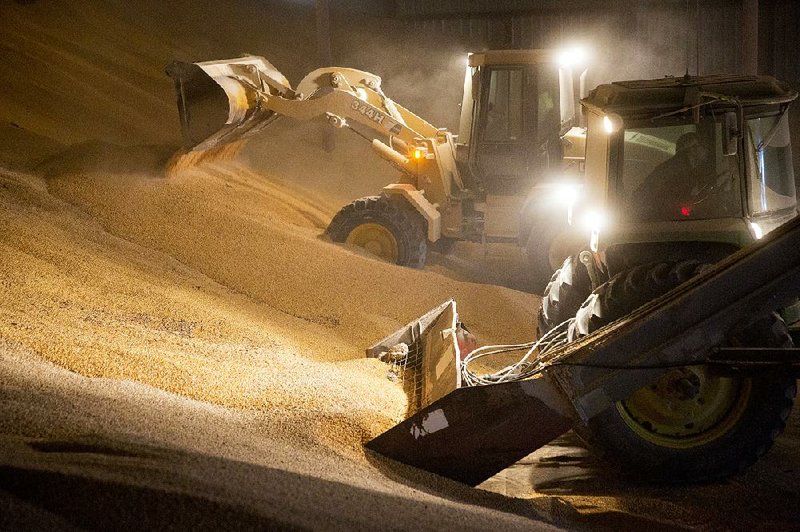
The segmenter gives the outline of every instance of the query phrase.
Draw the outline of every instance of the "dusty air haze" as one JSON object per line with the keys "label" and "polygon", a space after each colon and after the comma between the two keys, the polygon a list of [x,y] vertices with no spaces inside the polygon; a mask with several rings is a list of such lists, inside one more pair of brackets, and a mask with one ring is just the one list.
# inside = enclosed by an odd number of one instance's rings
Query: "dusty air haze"
{"label": "dusty air haze", "polygon": [[[447,257],[434,253],[422,272],[394,266],[327,240],[322,233],[336,210],[356,197],[375,193],[395,177],[360,138],[337,131],[334,152],[323,151],[319,124],[278,123],[227,160],[208,161],[167,174],[165,164],[181,143],[173,83],[162,71],[167,62],[231,58],[247,52],[265,56],[295,83],[314,67],[315,45],[308,35],[314,19],[306,3],[192,2],[1,1],[0,6],[0,451],[0,529],[151,528],[519,529],[590,526],[713,527],[790,522],[796,510],[780,503],[785,492],[795,495],[798,440],[797,418],[769,456],[744,475],[722,485],[675,489],[630,486],[592,460],[570,435],[528,460],[529,468],[490,480],[479,491],[394,463],[365,451],[362,445],[403,419],[407,399],[381,362],[364,358],[364,348],[447,298],[456,298],[461,316],[482,343],[530,341],[540,297],[527,291],[522,251],[502,247],[486,258],[480,246],[460,245]],[[417,63],[426,43],[389,42],[380,50],[370,40],[392,28],[385,20],[336,15],[334,36],[339,62],[381,74],[387,94],[435,123],[455,128],[463,79],[463,51],[444,46]],[[770,512],[727,511],[712,502],[729,497]]]}

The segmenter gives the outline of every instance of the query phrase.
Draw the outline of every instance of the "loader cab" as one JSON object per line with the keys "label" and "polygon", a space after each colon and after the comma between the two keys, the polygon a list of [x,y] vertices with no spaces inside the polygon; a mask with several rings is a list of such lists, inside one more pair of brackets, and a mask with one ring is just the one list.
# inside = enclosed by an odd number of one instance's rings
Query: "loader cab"
{"label": "loader cab", "polygon": [[612,255],[605,260],[615,270],[616,256],[625,256],[625,262],[636,262],[635,255],[652,256],[653,246],[679,254],[690,248],[713,250],[736,249],[756,240],[798,214],[787,111],[797,93],[770,77],[710,76],[706,77],[619,82],[599,86],[582,102],[587,111],[586,197],[591,198],[578,216],[594,250]]}
{"label": "loader cab", "polygon": [[459,160],[466,176],[471,178],[470,187],[489,195],[516,196],[526,194],[547,169],[561,161],[562,153],[561,136],[576,124],[572,69],[558,64],[559,54],[556,50],[499,50],[470,54],[466,71],[458,142]]}

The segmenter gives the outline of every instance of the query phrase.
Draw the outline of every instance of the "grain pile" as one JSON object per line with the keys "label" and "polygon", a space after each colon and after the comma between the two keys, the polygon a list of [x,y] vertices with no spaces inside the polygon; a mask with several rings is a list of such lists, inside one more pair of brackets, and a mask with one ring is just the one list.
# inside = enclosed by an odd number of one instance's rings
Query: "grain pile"
{"label": "grain pile", "polygon": [[[315,456],[330,456],[337,481],[350,478],[354,468],[380,488],[378,472],[369,465],[361,445],[402,418],[407,400],[398,386],[386,380],[386,365],[363,358],[363,348],[448,297],[457,297],[464,318],[475,323],[477,334],[486,340],[519,339],[529,334],[536,297],[503,288],[452,281],[437,274],[398,268],[320,238],[327,219],[326,208],[235,163],[197,168],[168,179],[143,171],[159,154],[88,143],[60,155],[41,167],[41,175],[4,171],[0,180],[0,247],[1,251],[0,336],[4,343],[3,360],[7,382],[21,381],[23,389],[43,384],[19,371],[18,363],[41,366],[32,353],[80,375],[96,379],[115,404],[133,402],[132,409],[144,409],[136,397],[145,390],[159,390],[226,409],[214,420],[224,428],[243,415],[267,431],[278,449],[307,449],[300,461],[315,464]],[[124,428],[125,437],[229,457],[229,450],[213,446],[218,437],[199,433],[177,440],[166,437],[164,428],[141,433],[133,426]],[[72,423],[59,422],[72,445],[96,445],[108,428],[87,430],[85,416],[68,413]],[[49,436],[36,416],[19,428],[11,411],[1,424],[4,432],[38,439]],[[248,449],[239,459],[256,460],[252,434],[228,446]],[[69,404],[86,400],[81,393],[67,396]],[[208,408],[173,398],[190,410]],[[109,422],[99,413],[100,428]],[[39,455],[29,459],[41,466]],[[534,506],[523,510],[534,516]]]}
{"label": "grain pile", "polygon": [[145,175],[84,172],[57,175],[51,161],[48,181],[5,179],[4,202],[13,206],[5,217],[3,276],[9,285],[2,296],[7,317],[0,329],[5,339],[20,342],[61,365],[87,375],[138,380],[186,396],[230,406],[291,412],[313,410],[313,417],[344,439],[337,418],[354,431],[347,442],[354,447],[402,413],[403,397],[383,378],[381,364],[360,359],[365,346],[448,297],[456,297],[466,320],[474,322],[477,334],[488,339],[520,338],[530,331],[535,297],[501,288],[453,282],[437,275],[397,268],[320,239],[326,219],[321,210],[244,168],[215,167],[192,170],[169,180]]}
{"label": "grain pile", "polygon": [[370,458],[361,445],[403,417],[407,397],[387,378],[384,364],[363,358],[363,348],[446,298],[457,297],[464,317],[485,341],[526,338],[531,332],[537,298],[511,290],[455,281],[441,274],[397,268],[320,238],[323,229],[342,202],[375,190],[393,177],[389,171],[378,175],[346,149],[316,161],[315,124],[301,130],[289,123],[268,145],[275,153],[252,150],[239,162],[202,166],[165,179],[162,165],[175,148],[179,133],[172,83],[162,72],[167,61],[233,57],[247,49],[270,56],[293,81],[312,69],[306,12],[298,6],[232,5],[221,14],[216,4],[179,1],[168,4],[53,0],[3,4],[0,100],[0,411],[0,525],[2,529],[38,526],[54,529],[128,524],[190,528],[284,526],[364,528],[381,521],[399,527],[524,528],[541,515],[536,506],[470,490]]}
{"label": "grain pile", "polygon": [[336,450],[282,428],[292,422],[253,411],[224,408],[170,394],[136,382],[84,377],[53,366],[18,345],[0,342],[0,460],[0,530],[40,529],[55,530],[95,529],[266,530],[283,529],[371,529],[377,524],[394,529],[492,529],[527,530],[542,514],[534,504],[476,491],[407,470],[384,469],[387,464],[371,464],[341,456]]}

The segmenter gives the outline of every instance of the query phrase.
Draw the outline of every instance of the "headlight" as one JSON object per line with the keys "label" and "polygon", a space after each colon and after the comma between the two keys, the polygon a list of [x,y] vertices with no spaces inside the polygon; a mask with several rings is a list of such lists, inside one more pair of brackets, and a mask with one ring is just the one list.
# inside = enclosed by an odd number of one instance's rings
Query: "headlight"
{"label": "headlight", "polygon": [[567,220],[570,225],[573,223],[572,216],[574,207],[580,196],[582,189],[582,185],[574,183],[558,183],[550,186],[550,191],[549,196],[551,205],[556,205],[560,208],[566,209],[567,213]]}
{"label": "headlight", "polygon": [[581,185],[571,184],[559,184],[554,187],[553,194],[553,198],[560,204],[570,207],[574,206],[579,197],[581,190]]}
{"label": "headlight", "polygon": [[602,120],[604,132],[609,135],[621,129],[623,125],[623,121],[619,115],[612,113],[611,114],[605,115]]}
{"label": "headlight", "polygon": [[582,46],[574,46],[560,50],[557,59],[559,65],[563,68],[567,68],[586,64],[588,57],[587,49]]}
{"label": "headlight", "polygon": [[604,212],[597,210],[591,210],[584,213],[581,219],[581,224],[584,229],[592,231],[600,231],[604,229],[608,226],[608,219]]}
{"label": "headlight", "polygon": [[759,239],[763,238],[764,234],[763,230],[759,224],[755,222],[750,222],[749,225],[752,233],[755,239],[759,240]]}
{"label": "headlight", "polygon": [[597,252],[599,249],[599,235],[609,224],[608,218],[603,211],[595,210],[591,210],[586,212],[585,212],[581,218],[581,224],[582,228],[590,232],[590,248],[593,252]]}

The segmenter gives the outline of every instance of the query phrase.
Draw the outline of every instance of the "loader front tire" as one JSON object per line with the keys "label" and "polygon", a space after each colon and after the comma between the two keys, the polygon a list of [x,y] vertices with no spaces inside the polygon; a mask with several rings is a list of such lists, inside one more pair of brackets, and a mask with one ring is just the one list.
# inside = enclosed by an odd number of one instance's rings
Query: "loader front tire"
{"label": "loader front tire", "polygon": [[554,272],[543,293],[537,321],[537,333],[539,338],[559,324],[573,317],[592,290],[592,284],[587,269],[580,261],[577,255],[573,255],[566,258],[561,267]]}
{"label": "loader front tire", "polygon": [[[559,264],[552,261],[553,244],[557,233],[554,228],[546,224],[541,224],[532,228],[527,240],[525,247],[529,272],[529,277],[531,280],[531,288],[534,293],[540,294],[554,274],[554,266],[551,264]],[[559,261],[562,259],[555,259]]]}
{"label": "loader front tire", "polygon": [[384,260],[400,265],[415,268],[424,268],[427,250],[427,242],[424,219],[412,207],[402,200],[395,200],[382,196],[372,196],[359,199],[344,207],[334,216],[326,231],[333,241],[358,246]]}
{"label": "loader front tire", "polygon": [[[659,380],[638,390],[624,400],[620,401],[575,430],[595,452],[631,476],[659,483],[700,482],[723,478],[742,471],[766,452],[784,428],[796,395],[796,382],[793,376],[770,371],[751,376],[728,377],[713,373],[707,366],[669,368]],[[672,289],[706,266],[696,261],[683,261],[639,266],[620,273],[596,290],[580,309],[570,330],[570,340],[574,340],[624,316],[640,306]],[[733,332],[726,341],[727,345],[750,347],[789,347],[793,345],[784,322],[775,312],[761,318],[744,329]]]}
{"label": "loader front tire", "polygon": [[584,238],[568,228],[552,220],[544,220],[533,225],[530,230],[525,247],[527,257],[532,290],[540,295],[552,277],[556,268],[571,255],[583,248]]}

